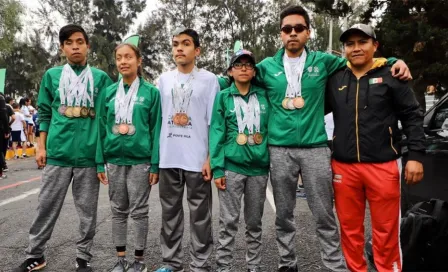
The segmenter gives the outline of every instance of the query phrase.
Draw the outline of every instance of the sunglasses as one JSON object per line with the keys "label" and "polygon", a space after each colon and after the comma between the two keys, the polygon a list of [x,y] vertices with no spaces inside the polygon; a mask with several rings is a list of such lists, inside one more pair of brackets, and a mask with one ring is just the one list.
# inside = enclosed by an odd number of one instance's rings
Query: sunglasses
{"label": "sunglasses", "polygon": [[289,34],[292,33],[293,28],[296,33],[300,33],[308,29],[309,28],[301,24],[298,24],[293,26],[289,25],[286,25],[281,28],[281,31],[285,33],[285,34]]}
{"label": "sunglasses", "polygon": [[247,63],[235,63],[231,66],[237,70],[239,70],[243,68],[244,66],[245,68],[245,69],[249,70],[253,70],[254,68],[254,64],[249,62]]}

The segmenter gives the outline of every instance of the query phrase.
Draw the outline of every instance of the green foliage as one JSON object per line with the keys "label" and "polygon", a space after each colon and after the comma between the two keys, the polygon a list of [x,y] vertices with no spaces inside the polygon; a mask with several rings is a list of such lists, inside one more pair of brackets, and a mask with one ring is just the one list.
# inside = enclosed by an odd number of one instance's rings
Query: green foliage
{"label": "green foliage", "polygon": [[4,54],[9,52],[13,49],[14,45],[15,37],[16,33],[22,29],[22,24],[19,17],[23,14],[23,8],[18,0],[0,0],[0,57]]}

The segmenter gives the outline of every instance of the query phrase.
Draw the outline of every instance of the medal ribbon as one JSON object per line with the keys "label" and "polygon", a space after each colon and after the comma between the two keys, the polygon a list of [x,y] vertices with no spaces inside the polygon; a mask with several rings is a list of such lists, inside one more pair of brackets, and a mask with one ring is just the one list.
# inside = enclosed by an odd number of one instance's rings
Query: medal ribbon
{"label": "medal ribbon", "polygon": [[93,76],[91,72],[90,66],[87,66],[78,77],[69,64],[64,65],[59,84],[59,89],[60,95],[61,105],[65,105],[67,101],[67,106],[73,106],[74,99],[78,107],[81,102],[81,100],[86,94],[88,97],[87,86],[90,85],[92,99],[93,97]]}
{"label": "medal ribbon", "polygon": [[248,128],[249,134],[253,134],[253,127],[255,119],[254,112],[254,105],[256,98],[257,97],[253,98],[253,94],[249,99],[249,101],[247,104],[241,96],[235,96],[233,97],[235,106],[235,111],[237,120],[238,128],[239,133],[240,133],[244,134],[246,126]]}
{"label": "medal ribbon", "polygon": [[254,94],[250,97],[252,98],[253,96],[254,114],[254,124],[256,132],[260,133],[261,114],[260,105],[257,96]]}
{"label": "medal ribbon", "polygon": [[115,124],[119,124],[123,123],[132,124],[132,120],[134,107],[138,90],[139,89],[140,79],[138,76],[133,82],[130,87],[127,93],[125,93],[123,79],[121,79],[117,90],[114,106],[115,106]]}
{"label": "medal ribbon", "polygon": [[194,73],[196,69],[198,68],[194,67],[192,72],[190,73],[186,82],[182,85],[179,79],[179,76],[180,72],[177,73],[175,79],[175,83],[172,92],[172,96],[173,106],[176,113],[186,113],[188,109],[190,102],[193,90],[192,87],[192,82],[194,78]]}
{"label": "medal ribbon", "polygon": [[[288,85],[285,93],[285,97],[291,98],[300,97],[302,92],[301,87],[301,82],[305,64],[307,53],[304,49],[296,65],[291,64],[288,57],[286,53],[284,54],[283,61],[285,70],[285,74],[287,79]],[[297,74],[297,79],[296,77]]]}

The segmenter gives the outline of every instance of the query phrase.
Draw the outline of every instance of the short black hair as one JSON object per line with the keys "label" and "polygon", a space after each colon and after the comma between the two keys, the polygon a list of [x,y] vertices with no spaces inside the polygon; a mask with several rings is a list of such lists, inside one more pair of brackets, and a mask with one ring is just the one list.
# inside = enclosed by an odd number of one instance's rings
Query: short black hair
{"label": "short black hair", "polygon": [[186,28],[175,35],[173,36],[177,36],[183,34],[190,36],[192,38],[194,45],[195,49],[196,48],[200,47],[200,41],[199,34],[194,30],[190,28]]}
{"label": "short black hair", "polygon": [[9,96],[8,95],[5,99],[5,101],[8,105],[13,99],[13,98]]}
{"label": "short black hair", "polygon": [[296,5],[294,6],[289,6],[282,10],[280,14],[280,27],[282,27],[282,23],[284,18],[290,15],[299,15],[304,17],[305,21],[307,27],[310,28],[310,18],[308,13],[303,7]]}
{"label": "short black hair", "polygon": [[86,32],[81,26],[74,24],[70,24],[61,28],[59,32],[59,39],[60,45],[63,45],[65,41],[69,39],[71,35],[72,35],[77,32],[81,32],[83,35],[87,45],[88,43],[89,45],[89,39]]}

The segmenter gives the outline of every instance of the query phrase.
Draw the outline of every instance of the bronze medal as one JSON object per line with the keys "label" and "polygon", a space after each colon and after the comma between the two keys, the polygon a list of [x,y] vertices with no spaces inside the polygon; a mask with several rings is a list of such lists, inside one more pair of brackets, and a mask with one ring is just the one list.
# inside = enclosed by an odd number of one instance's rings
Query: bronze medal
{"label": "bronze medal", "polygon": [[128,135],[134,135],[136,131],[136,129],[134,125],[131,124],[127,127],[129,127],[127,134]]}
{"label": "bronze medal", "polygon": [[254,145],[255,143],[254,139],[254,135],[250,134],[248,137],[247,141],[249,145]]}
{"label": "bronze medal", "polygon": [[237,136],[236,140],[239,145],[244,145],[246,144],[248,139],[247,135],[243,133],[239,133]]}
{"label": "bronze medal", "polygon": [[290,99],[291,98],[284,98],[282,102],[282,107],[285,109],[290,109],[288,107],[288,103]]}
{"label": "bronze medal", "polygon": [[94,117],[95,119],[96,113],[96,112],[94,108],[89,108],[89,117],[93,119]]}
{"label": "bronze medal", "polygon": [[89,109],[86,107],[82,107],[80,113],[81,117],[86,118],[89,116]]}
{"label": "bronze medal", "polygon": [[183,113],[179,115],[179,121],[181,126],[185,126],[188,125],[189,118],[187,114],[185,113]]}
{"label": "bronze medal", "polygon": [[112,128],[112,132],[114,135],[118,135],[119,133],[119,125],[114,125]]}
{"label": "bronze medal", "polygon": [[64,115],[65,115],[65,112],[67,108],[68,107],[64,105],[60,105],[58,109],[59,114]]}
{"label": "bronze medal", "polygon": [[124,124],[120,124],[118,129],[120,134],[125,135],[127,134],[129,130],[129,126],[128,125],[123,123]]}
{"label": "bronze medal", "polygon": [[73,116],[76,117],[80,117],[81,115],[81,107],[77,106],[78,107],[74,107],[73,110]]}
{"label": "bronze medal", "polygon": [[258,145],[262,143],[263,141],[263,135],[262,137],[261,133],[258,132],[254,134],[254,142]]}
{"label": "bronze medal", "polygon": [[301,97],[297,97],[293,99],[293,104],[295,108],[299,109],[303,108],[305,104],[305,100],[300,96]]}
{"label": "bronze medal", "polygon": [[73,116],[73,107],[69,106],[68,106],[65,111],[65,116],[69,118],[72,118]]}
{"label": "bronze medal", "polygon": [[177,113],[172,117],[173,123],[177,126],[181,125],[180,124],[180,115],[181,114]]}

